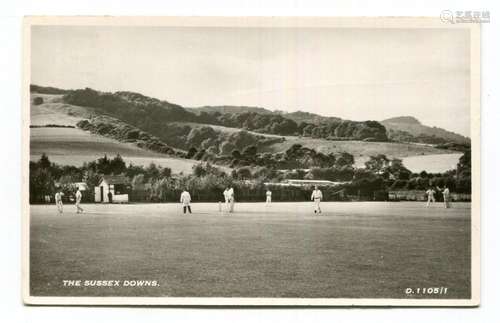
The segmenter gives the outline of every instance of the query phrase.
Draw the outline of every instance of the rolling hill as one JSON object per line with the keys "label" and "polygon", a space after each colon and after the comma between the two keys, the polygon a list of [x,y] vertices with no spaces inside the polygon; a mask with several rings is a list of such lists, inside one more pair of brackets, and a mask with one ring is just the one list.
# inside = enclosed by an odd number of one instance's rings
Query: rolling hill
{"label": "rolling hill", "polygon": [[[353,140],[346,137],[336,139],[319,137],[316,130],[338,132],[341,127],[344,133],[358,133],[369,138],[374,131],[385,130],[384,126],[376,122],[356,122],[299,111],[291,113],[275,112],[261,108],[224,106],[218,107],[187,108],[132,92],[105,93],[89,89],[79,90],[61,90],[49,88],[48,92],[57,94],[32,93],[31,124],[42,128],[33,128],[31,140],[32,158],[36,158],[44,152],[57,162],[68,163],[74,158],[79,163],[101,157],[103,153],[120,153],[127,162],[144,165],[153,162],[172,168],[173,172],[189,172],[198,161],[162,154],[165,150],[144,149],[163,144],[186,151],[192,146],[214,155],[222,154],[227,157],[233,149],[242,149],[248,145],[257,143],[258,152],[280,153],[297,144],[325,153],[347,152],[355,157],[356,165],[361,166],[371,155],[384,154],[391,158],[405,158],[413,156],[449,154],[454,151],[436,148],[429,145],[404,142]],[[424,126],[413,117],[385,119],[391,134],[399,134],[409,126],[415,133],[433,128],[435,134],[443,134],[454,140],[465,138],[442,129]],[[284,135],[274,132],[276,128],[283,129],[288,126],[298,127],[298,123],[307,123],[310,132],[309,136],[301,136],[296,133]],[[44,127],[48,125],[71,126],[76,128],[64,128]],[[154,145],[141,145],[141,140],[152,140]],[[34,104],[34,98],[41,98],[43,103]],[[203,110],[205,114],[193,112],[194,108]],[[221,113],[212,118],[211,111]],[[222,111],[238,111],[228,114]],[[408,132],[407,137],[416,138]],[[48,88],[36,87],[42,91]]]}
{"label": "rolling hill", "polygon": [[432,127],[424,125],[416,118],[409,116],[402,116],[387,119],[380,122],[388,129],[389,138],[394,139],[399,139],[399,141],[408,141],[423,142],[439,144],[449,142],[457,144],[461,144],[470,145],[470,138],[461,135],[438,127]]}
{"label": "rolling hill", "polygon": [[[113,93],[99,92],[88,88],[80,90],[64,90],[51,87],[31,85],[32,92],[56,95],[54,103],[64,103],[76,106],[92,109],[92,113],[105,114],[114,117],[131,124],[160,137],[162,132],[161,125],[153,123],[178,122],[190,122],[243,129],[260,133],[280,135],[302,135],[315,138],[363,140],[370,137],[378,141],[388,140],[399,142],[411,142],[431,144],[445,144],[450,143],[462,145],[470,145],[470,139],[461,135],[436,127],[432,127],[424,125],[414,117],[408,116],[390,118],[380,122],[374,121],[358,122],[301,111],[288,113],[281,111],[272,111],[261,107],[224,105],[220,106],[205,106],[197,108],[186,108],[170,102],[145,96],[139,93],[123,91]],[[79,116],[83,112],[77,109],[69,114]],[[383,136],[380,131],[387,132]],[[313,129],[318,126],[322,129]]]}

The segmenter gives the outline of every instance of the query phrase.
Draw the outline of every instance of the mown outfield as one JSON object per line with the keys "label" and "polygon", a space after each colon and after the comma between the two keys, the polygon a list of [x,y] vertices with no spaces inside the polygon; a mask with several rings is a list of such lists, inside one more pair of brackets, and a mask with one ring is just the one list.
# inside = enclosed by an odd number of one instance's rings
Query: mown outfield
{"label": "mown outfield", "polygon": [[[344,203],[322,203],[323,216],[313,216],[311,203],[276,203],[267,208],[263,203],[242,203],[236,205],[236,214],[220,214],[217,203],[193,203],[193,215],[182,215],[179,204],[82,205],[87,212],[77,216],[73,205],[65,205],[65,215],[59,217],[53,205],[31,205],[30,258],[31,293],[37,296],[105,296],[296,297],[329,297],[406,298],[404,290],[408,288],[448,287],[448,295],[430,296],[438,298],[469,298],[470,291],[470,203],[455,203],[452,209],[443,209],[439,203],[428,209],[421,203],[390,203],[384,202]],[[62,282],[66,280],[158,280],[159,287],[63,287]]]}

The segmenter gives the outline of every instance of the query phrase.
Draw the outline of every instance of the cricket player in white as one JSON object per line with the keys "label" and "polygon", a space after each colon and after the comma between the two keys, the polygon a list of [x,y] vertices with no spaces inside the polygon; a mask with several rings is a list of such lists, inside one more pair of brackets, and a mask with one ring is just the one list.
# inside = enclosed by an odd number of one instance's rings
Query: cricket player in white
{"label": "cricket player in white", "polygon": [[314,213],[321,213],[320,203],[323,197],[321,190],[320,191],[316,185],[315,188],[312,193],[311,198],[312,202],[313,200],[315,205],[314,209]]}
{"label": "cricket player in white", "polygon": [[83,209],[80,205],[81,200],[82,198],[82,194],[79,189],[78,187],[77,190],[75,194],[75,205],[77,209],[76,213],[83,213],[84,210]]}
{"label": "cricket player in white", "polygon": [[63,214],[63,204],[62,199],[63,193],[59,190],[58,190],[55,195],[55,200],[56,206],[58,210],[59,214]]}
{"label": "cricket player in white", "polygon": [[191,212],[192,214],[190,205],[191,199],[190,193],[186,190],[184,190],[181,194],[180,201],[183,206],[183,211],[184,215],[186,213],[186,209],[188,210],[191,215]]}
{"label": "cricket player in white", "polygon": [[272,192],[268,189],[267,188],[266,195],[266,205],[267,205],[271,204],[272,200]]}
{"label": "cricket player in white", "polygon": [[226,188],[223,193],[224,198],[225,202],[225,211],[229,211],[229,206],[230,198],[229,187],[226,187]]}
{"label": "cricket player in white", "polygon": [[232,213],[234,212],[234,210],[235,196],[233,187],[231,186],[228,191],[229,201],[230,209],[229,207],[229,212]]}
{"label": "cricket player in white", "polygon": [[427,197],[427,202],[426,206],[429,207],[430,205],[430,203],[434,203],[435,201],[435,196],[434,198],[435,190],[431,187],[426,191]]}
{"label": "cricket player in white", "polygon": [[446,185],[445,187],[444,185],[444,189],[442,193],[443,195],[444,207],[446,208],[450,208],[450,192]]}

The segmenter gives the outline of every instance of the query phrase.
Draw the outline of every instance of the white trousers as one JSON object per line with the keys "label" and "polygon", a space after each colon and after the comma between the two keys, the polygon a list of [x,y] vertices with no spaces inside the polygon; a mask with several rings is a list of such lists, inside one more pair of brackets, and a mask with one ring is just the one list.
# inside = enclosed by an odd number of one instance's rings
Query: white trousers
{"label": "white trousers", "polygon": [[317,212],[321,213],[321,210],[320,205],[321,199],[317,198],[315,199],[314,200],[314,206],[315,204],[314,208],[315,212]]}
{"label": "white trousers", "polygon": [[57,208],[59,213],[63,213],[63,205],[62,201],[57,201],[56,204]]}
{"label": "white trousers", "polygon": [[446,208],[450,208],[450,198],[448,197],[444,197],[444,207]]}
{"label": "white trousers", "polygon": [[83,211],[83,209],[80,205],[80,201],[76,201],[75,205],[77,209],[77,212],[79,212]]}

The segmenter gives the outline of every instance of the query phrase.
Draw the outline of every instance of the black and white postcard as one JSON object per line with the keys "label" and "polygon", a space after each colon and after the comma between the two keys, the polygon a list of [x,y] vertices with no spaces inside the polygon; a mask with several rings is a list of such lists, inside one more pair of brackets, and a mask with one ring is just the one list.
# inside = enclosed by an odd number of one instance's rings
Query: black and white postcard
{"label": "black and white postcard", "polygon": [[115,305],[306,306],[479,306],[480,134],[480,24],[444,15],[435,18],[244,17],[26,17],[24,26],[23,159],[23,291],[26,304]]}

